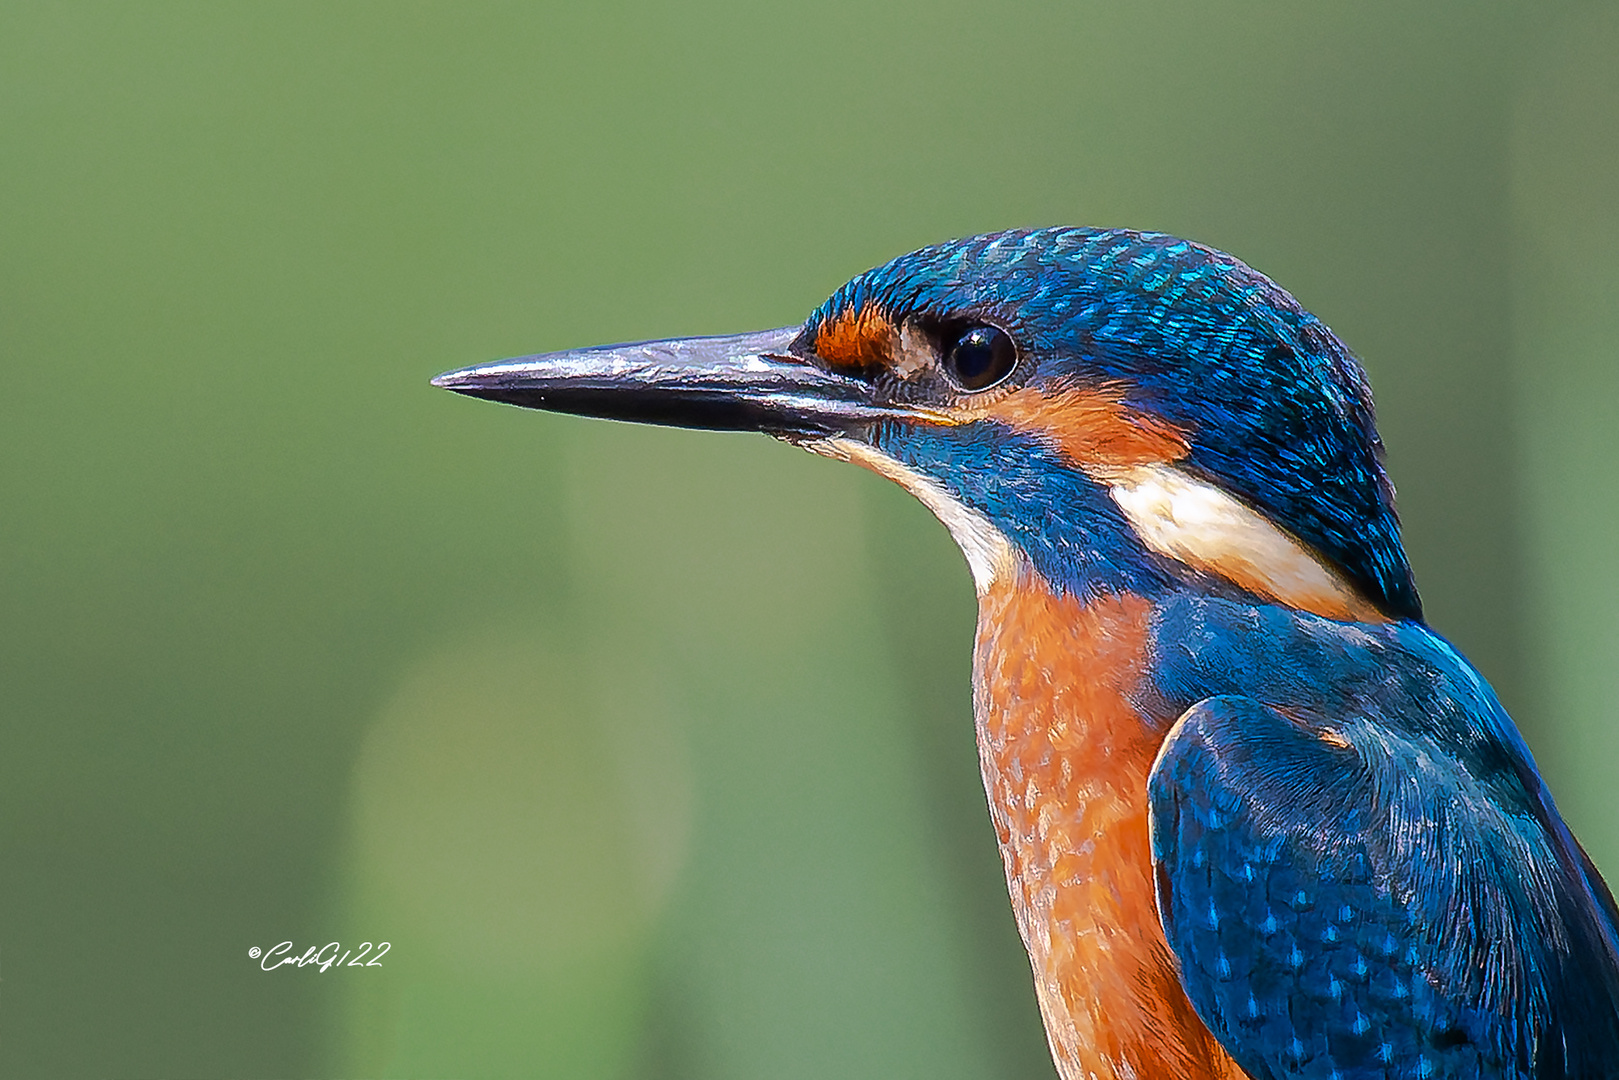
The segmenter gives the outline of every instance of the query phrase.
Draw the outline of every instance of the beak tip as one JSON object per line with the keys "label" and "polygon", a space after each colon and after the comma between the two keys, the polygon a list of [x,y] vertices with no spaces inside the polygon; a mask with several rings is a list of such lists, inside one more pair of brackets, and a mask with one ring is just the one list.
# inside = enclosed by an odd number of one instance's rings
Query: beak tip
{"label": "beak tip", "polygon": [[460,392],[466,392],[475,381],[474,377],[475,369],[458,369],[441,373],[430,380],[430,385],[436,388]]}

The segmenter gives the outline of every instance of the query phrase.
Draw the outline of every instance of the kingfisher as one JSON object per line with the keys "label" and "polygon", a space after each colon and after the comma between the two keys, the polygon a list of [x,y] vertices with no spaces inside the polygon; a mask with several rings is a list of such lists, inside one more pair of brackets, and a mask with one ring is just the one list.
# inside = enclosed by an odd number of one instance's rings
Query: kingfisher
{"label": "kingfisher", "polygon": [[740,335],[642,342],[521,357],[442,374],[435,386],[519,406],[657,424],[764,433],[892,479],[933,511],[963,551],[979,597],[972,694],[983,781],[1054,1062],[1063,1080],[1619,1077],[1619,915],[1611,893],[1558,811],[1523,740],[1482,675],[1426,622],[1407,559],[1365,373],[1340,339],[1277,284],[1232,256],[1168,234],[1065,227],[998,232],[924,248],[854,277],[798,326]]}

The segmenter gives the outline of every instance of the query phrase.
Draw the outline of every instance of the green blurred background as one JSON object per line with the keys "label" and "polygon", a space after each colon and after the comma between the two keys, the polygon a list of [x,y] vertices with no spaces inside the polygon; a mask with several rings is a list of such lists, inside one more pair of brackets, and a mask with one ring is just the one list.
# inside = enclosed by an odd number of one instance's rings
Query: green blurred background
{"label": "green blurred background", "polygon": [[[1285,284],[1362,353],[1375,385],[1412,556],[1434,626],[1460,643],[1504,695],[1597,863],[1619,874],[1619,572],[1611,553],[1619,501],[1619,14],[1611,4],[1496,2],[760,5],[697,0],[683,4],[3,4],[0,19],[0,1071],[8,1076],[543,1076],[601,1078],[1047,1077],[1051,1074],[978,785],[967,688],[973,600],[962,559],[921,508],[877,479],[758,438],[639,429],[522,412],[431,391],[425,379],[445,368],[544,348],[791,324],[854,272],[927,242],[1003,226],[1074,222],[1172,230],[1232,251]],[[260,970],[247,952],[285,941],[391,941],[380,968]]]}

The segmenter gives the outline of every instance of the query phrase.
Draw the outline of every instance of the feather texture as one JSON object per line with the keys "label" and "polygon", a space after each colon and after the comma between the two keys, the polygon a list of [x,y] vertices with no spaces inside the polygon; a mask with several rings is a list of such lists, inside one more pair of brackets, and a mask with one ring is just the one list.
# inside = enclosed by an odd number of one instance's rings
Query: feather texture
{"label": "feather texture", "polygon": [[1181,597],[1158,613],[1156,682],[1164,704],[1196,697],[1168,734],[1149,782],[1155,880],[1163,925],[1198,1014],[1254,1077],[1596,1077],[1619,1073],[1619,963],[1611,898],[1588,870],[1535,777],[1532,762],[1488,688],[1448,645],[1419,626],[1352,627],[1287,610]]}

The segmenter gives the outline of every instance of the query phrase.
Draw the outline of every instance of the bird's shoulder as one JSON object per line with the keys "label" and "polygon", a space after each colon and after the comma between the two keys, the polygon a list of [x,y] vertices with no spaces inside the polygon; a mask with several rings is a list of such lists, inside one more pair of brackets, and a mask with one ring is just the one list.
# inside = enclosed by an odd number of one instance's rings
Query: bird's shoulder
{"label": "bird's shoulder", "polygon": [[1619,957],[1612,900],[1545,793],[1526,747],[1485,682],[1453,648],[1419,624],[1361,627],[1275,609],[1203,600],[1169,605],[1155,615],[1153,693],[1179,712],[1153,768],[1149,792],[1160,914],[1192,1003],[1232,1054],[1255,1076],[1294,1075],[1312,1062],[1346,1076],[1597,1075],[1619,1074]]}

